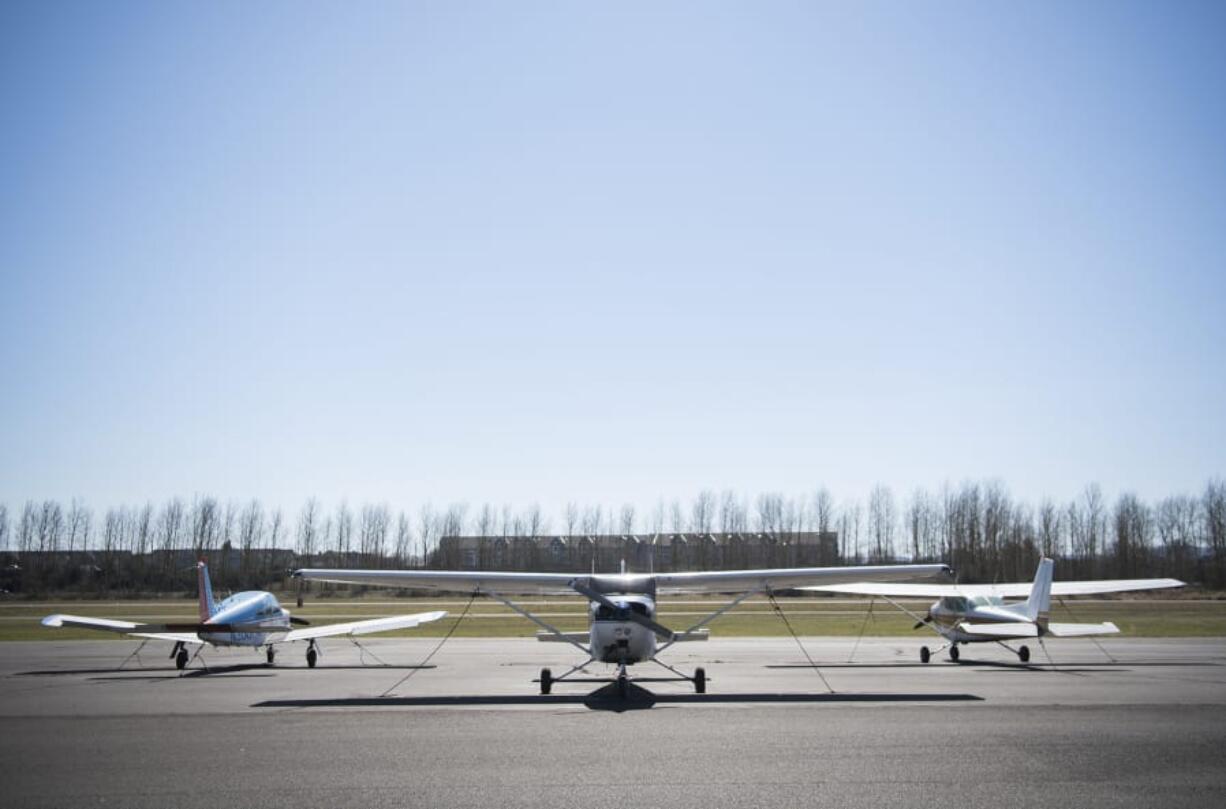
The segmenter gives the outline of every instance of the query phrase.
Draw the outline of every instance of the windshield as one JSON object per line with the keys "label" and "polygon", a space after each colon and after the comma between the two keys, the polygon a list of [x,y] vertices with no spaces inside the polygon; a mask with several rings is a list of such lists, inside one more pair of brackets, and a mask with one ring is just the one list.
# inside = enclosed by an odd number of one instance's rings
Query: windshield
{"label": "windshield", "polygon": [[595,611],[594,616],[596,620],[627,620],[626,613],[631,611],[650,618],[650,614],[645,604],[634,602],[622,602],[617,604],[617,610],[613,609],[605,605],[598,605]]}

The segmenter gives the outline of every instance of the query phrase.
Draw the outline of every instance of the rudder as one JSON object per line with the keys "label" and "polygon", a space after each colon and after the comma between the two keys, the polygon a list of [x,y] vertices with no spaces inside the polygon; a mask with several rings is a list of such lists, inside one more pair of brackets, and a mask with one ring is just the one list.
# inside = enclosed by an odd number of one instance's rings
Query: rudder
{"label": "rudder", "polygon": [[1046,622],[1047,616],[1050,610],[1051,590],[1053,576],[1054,562],[1049,558],[1042,558],[1039,564],[1029,596],[1025,604],[1025,614],[1029,620],[1038,622],[1043,626]]}
{"label": "rudder", "polygon": [[217,612],[206,561],[201,559],[198,564],[199,617],[201,622],[206,622]]}

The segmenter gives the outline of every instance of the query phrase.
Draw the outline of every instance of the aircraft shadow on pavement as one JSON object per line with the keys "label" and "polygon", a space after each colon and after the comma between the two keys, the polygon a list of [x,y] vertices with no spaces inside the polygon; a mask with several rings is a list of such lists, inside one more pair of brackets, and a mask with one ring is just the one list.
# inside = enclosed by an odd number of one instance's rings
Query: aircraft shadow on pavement
{"label": "aircraft shadow on pavement", "polygon": [[1023,671],[1041,671],[1053,673],[1087,673],[1099,671],[1128,671],[1137,667],[1220,667],[1226,664],[1212,661],[1181,661],[1177,660],[1157,661],[1075,661],[1049,663],[1040,661],[1025,663],[1010,661],[970,659],[964,657],[957,663],[949,662],[919,663],[862,663],[820,664],[812,665],[808,663],[776,664],[764,664],[765,669],[838,669],[842,668],[853,669],[897,669],[910,668],[921,669],[954,668],[972,669],[976,667]]}
{"label": "aircraft shadow on pavement", "polygon": [[616,712],[649,709],[659,704],[701,704],[767,703],[786,704],[923,702],[932,703],[982,701],[982,697],[967,693],[921,694],[886,693],[773,693],[658,694],[630,683],[625,697],[620,696],[614,683],[587,694],[445,696],[326,698],[269,700],[253,704],[254,708],[450,707],[471,706],[542,705],[583,705],[590,709]]}
{"label": "aircraft shadow on pavement", "polygon": [[[236,677],[242,672],[257,671],[261,674],[249,674],[244,676],[275,676],[278,671],[308,671],[307,667],[270,667],[265,663],[247,663],[221,666],[213,664],[207,668],[193,668],[182,671],[173,666],[113,668],[35,670],[16,672],[14,676],[111,675],[90,679],[133,680],[151,679],[150,675],[174,675],[155,679],[176,679],[216,675]],[[320,670],[396,670],[435,669],[435,664],[422,665],[352,665],[316,666]]]}

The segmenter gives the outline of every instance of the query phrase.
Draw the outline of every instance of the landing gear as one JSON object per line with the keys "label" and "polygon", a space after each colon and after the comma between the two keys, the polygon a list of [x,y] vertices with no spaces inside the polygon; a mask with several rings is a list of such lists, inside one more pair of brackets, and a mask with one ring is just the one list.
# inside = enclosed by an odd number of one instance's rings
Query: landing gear
{"label": "landing gear", "polygon": [[706,690],[706,677],[704,668],[698,667],[700,668],[696,668],[693,680],[694,687],[697,694],[704,694]]}
{"label": "landing gear", "polygon": [[273,665],[275,660],[275,650],[273,646],[269,645],[266,650],[266,659],[269,666]]}
{"label": "landing gear", "polygon": [[931,654],[929,647],[923,645],[920,650],[920,659],[922,664],[928,664],[930,660]]}
{"label": "landing gear", "polygon": [[314,640],[309,642],[309,643],[306,653],[306,660],[309,668],[314,668],[316,665],[318,655]]}
{"label": "landing gear", "polygon": [[547,668],[542,668],[539,679],[540,685],[540,693],[543,695],[548,695],[550,694],[553,681],[551,669]]}
{"label": "landing gear", "polygon": [[618,674],[616,680],[617,691],[620,698],[625,699],[628,694],[628,677],[625,662],[621,662],[619,666]]}
{"label": "landing gear", "polygon": [[186,648],[181,647],[175,657],[175,661],[177,669],[182,670],[185,668],[189,660],[189,656]]}
{"label": "landing gear", "polygon": [[949,656],[952,661],[957,662],[959,659],[959,651],[956,643],[951,645],[949,649]]}
{"label": "landing gear", "polygon": [[1018,651],[1018,656],[1021,662],[1025,663],[1029,661],[1030,657],[1030,650],[1026,645],[1022,645]]}

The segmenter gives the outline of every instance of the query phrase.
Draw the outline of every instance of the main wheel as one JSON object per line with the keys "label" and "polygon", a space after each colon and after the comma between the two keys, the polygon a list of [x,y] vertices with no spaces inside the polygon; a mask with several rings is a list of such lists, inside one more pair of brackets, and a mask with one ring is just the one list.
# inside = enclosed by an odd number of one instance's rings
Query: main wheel
{"label": "main wheel", "polygon": [[920,650],[920,657],[921,663],[925,664],[929,663],[931,654],[928,646],[922,646]]}
{"label": "main wheel", "polygon": [[1022,645],[1019,649],[1018,654],[1020,661],[1024,663],[1028,662],[1030,658],[1030,651],[1028,646]]}
{"label": "main wheel", "polygon": [[189,659],[188,653],[186,649],[181,649],[178,653],[175,659],[177,669],[182,670],[186,667]]}
{"label": "main wheel", "polygon": [[309,668],[313,668],[316,666],[317,658],[317,651],[312,647],[306,651],[306,660]]}
{"label": "main wheel", "polygon": [[705,669],[700,667],[695,670],[693,681],[696,694],[704,694],[706,690],[706,680]]}
{"label": "main wheel", "polygon": [[949,656],[952,661],[957,662],[959,659],[959,652],[958,648],[956,644],[950,646],[949,651]]}
{"label": "main wheel", "polygon": [[552,683],[553,681],[551,671],[549,668],[542,668],[539,679],[540,685],[540,693],[543,695],[550,695]]}
{"label": "main wheel", "polygon": [[268,646],[266,652],[266,658],[269,665],[273,665],[275,658],[275,650],[273,646]]}

